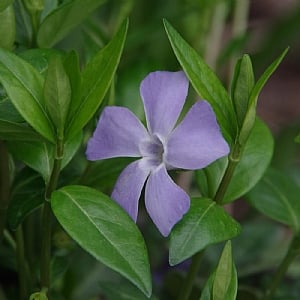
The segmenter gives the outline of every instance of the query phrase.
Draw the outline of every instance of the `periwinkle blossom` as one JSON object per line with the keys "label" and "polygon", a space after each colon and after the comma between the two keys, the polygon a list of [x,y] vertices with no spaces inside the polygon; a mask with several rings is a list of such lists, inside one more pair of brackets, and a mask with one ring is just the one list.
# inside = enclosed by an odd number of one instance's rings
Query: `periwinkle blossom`
{"label": "periwinkle blossom", "polygon": [[114,187],[111,197],[125,209],[135,222],[138,212],[138,203],[142,190],[145,184],[145,207],[151,218],[163,236],[167,236],[173,227],[189,209],[190,199],[186,192],[175,183],[168,174],[166,170],[177,169],[183,169],[194,170],[203,168],[219,158],[228,154],[229,150],[228,145],[222,136],[213,110],[207,101],[199,101],[194,104],[180,123],[175,127],[176,123],[181,112],[188,92],[188,81],[183,71],[175,72],[158,71],[149,74],[142,82],[140,88],[140,93],[143,101],[148,131],[136,116],[129,110],[123,107],[111,106],[104,109],[92,138],[89,140],[86,153],[89,160],[97,160],[116,157],[139,157],[141,158],[131,163],[122,171]]}

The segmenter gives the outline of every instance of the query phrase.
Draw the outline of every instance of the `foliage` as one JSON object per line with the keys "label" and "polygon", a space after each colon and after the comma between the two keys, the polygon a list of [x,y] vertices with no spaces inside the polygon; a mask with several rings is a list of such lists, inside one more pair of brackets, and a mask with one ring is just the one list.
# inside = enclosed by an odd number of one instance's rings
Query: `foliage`
{"label": "foliage", "polygon": [[[242,9],[247,16],[250,0],[185,1],[81,0],[2,0],[0,4],[0,173],[0,299],[40,299],[181,299],[211,300],[256,299],[298,299],[300,294],[299,277],[299,262],[296,258],[300,253],[299,239],[300,221],[300,184],[298,154],[299,124],[283,129],[281,134],[272,132],[263,116],[259,116],[258,109],[261,92],[286,59],[296,59],[300,6],[282,18],[258,45],[247,47],[256,33],[248,31],[240,32]],[[127,106],[145,123],[138,94],[140,81],[152,70],[183,70],[190,84],[188,97],[180,120],[197,99],[204,99],[211,105],[222,133],[230,148],[230,153],[204,168],[187,173],[182,170],[169,170],[174,181],[185,189],[191,200],[190,209],[173,228],[169,237],[163,238],[146,215],[144,203],[140,201],[140,212],[137,225],[110,196],[119,174],[134,158],[115,158],[93,162],[88,161],[85,154],[88,142],[105,107],[109,105]],[[230,25],[233,33],[226,46],[220,47],[224,31]],[[288,44],[293,55],[288,55]]]}

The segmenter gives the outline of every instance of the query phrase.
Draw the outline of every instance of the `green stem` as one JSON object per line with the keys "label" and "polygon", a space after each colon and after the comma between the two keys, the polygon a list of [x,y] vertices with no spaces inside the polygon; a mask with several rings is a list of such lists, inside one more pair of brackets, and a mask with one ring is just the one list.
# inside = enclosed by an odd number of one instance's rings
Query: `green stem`
{"label": "green stem", "polygon": [[63,155],[63,144],[62,140],[58,140],[56,148],[56,157],[54,161],[54,164],[49,183],[46,188],[45,197],[46,200],[43,207],[42,218],[42,234],[41,257],[41,269],[40,267],[41,286],[42,290],[48,291],[50,286],[50,269],[51,247],[51,231],[52,213],[50,204],[50,200],[52,192],[56,189],[61,167],[61,162]]}
{"label": "green stem", "polygon": [[26,270],[25,250],[24,249],[24,238],[22,228],[20,225],[16,231],[16,242],[17,248],[16,246],[17,256],[18,273],[19,279],[19,283],[20,291],[19,289],[20,296],[20,300],[23,300],[28,299],[28,284]]}
{"label": "green stem", "polygon": [[193,256],[191,264],[188,271],[187,277],[186,277],[181,289],[179,295],[177,299],[180,300],[188,300],[191,293],[195,277],[196,277],[201,261],[204,251],[201,251],[199,252]]}
{"label": "green stem", "polygon": [[299,254],[299,249],[298,251],[299,245],[299,241],[297,237],[294,237],[290,244],[289,248],[284,258],[275,273],[269,285],[266,290],[265,297],[264,295],[263,300],[269,300],[273,299],[274,294],[280,283],[283,277],[286,273],[290,265],[298,254]]}
{"label": "green stem", "polygon": [[217,204],[221,204],[226,192],[230,182],[234,173],[234,171],[240,159],[241,153],[241,147],[239,144],[235,144],[232,149],[228,158],[229,159],[228,164],[222,179],[215,196],[214,200]]}
{"label": "green stem", "polygon": [[3,237],[3,233],[5,226],[6,222],[6,218],[9,201],[9,190],[10,186],[9,177],[9,157],[7,149],[5,143],[2,141],[0,141],[0,242],[2,241]]}

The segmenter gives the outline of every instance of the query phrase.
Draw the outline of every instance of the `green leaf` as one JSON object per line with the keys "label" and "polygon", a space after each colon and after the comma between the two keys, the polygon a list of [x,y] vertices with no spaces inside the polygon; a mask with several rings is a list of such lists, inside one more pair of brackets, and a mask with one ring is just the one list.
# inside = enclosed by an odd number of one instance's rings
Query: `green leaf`
{"label": "green leaf", "polygon": [[12,122],[0,119],[0,139],[5,140],[10,140],[29,141],[43,141],[43,138],[26,124]]}
{"label": "green leaf", "polygon": [[299,231],[300,227],[300,200],[299,202],[300,189],[298,185],[290,178],[286,174],[274,169],[269,169],[259,183],[247,194],[246,198],[250,204],[263,214],[273,219],[289,226],[296,231]]}
{"label": "green leaf", "polygon": [[197,198],[191,200],[191,206],[188,212],[184,216],[182,220],[177,224],[175,226],[171,233],[170,240],[170,244],[169,261],[171,265],[175,265],[181,262],[210,245],[215,244],[230,239],[239,234],[241,229],[239,224],[226,213],[223,208],[219,206],[212,200],[205,198]]}
{"label": "green leaf", "polygon": [[[267,126],[261,121],[261,120],[257,119],[245,146],[240,160],[234,171],[234,173],[224,197],[222,203],[228,203],[237,199],[245,194],[254,187],[261,178],[269,165],[272,158],[274,146],[273,136]],[[213,198],[215,194],[225,171],[228,161],[227,157],[220,159],[209,166],[204,170],[200,170],[196,171],[196,177],[202,194]]]}
{"label": "green leaf", "polygon": [[12,5],[11,5],[2,11],[0,9],[0,21],[1,19],[0,26],[0,37],[1,35],[0,43],[0,47],[10,50],[12,50],[15,41],[16,31],[16,25],[15,18],[14,9]]}
{"label": "green leaf", "polygon": [[242,146],[243,145],[247,139],[250,133],[256,118],[256,109],[258,98],[259,95],[262,89],[270,77],[274,72],[280,64],[283,59],[287,53],[288,52],[288,48],[286,48],[283,52],[264,72],[256,83],[251,92],[247,112],[244,119],[239,137],[239,142]]}
{"label": "green leaf", "polygon": [[45,77],[44,92],[45,102],[47,110],[57,130],[58,137],[63,140],[65,124],[71,100],[71,88],[69,79],[64,69],[61,57],[57,55],[53,55],[49,62],[46,78]]}
{"label": "green leaf", "polygon": [[64,56],[64,52],[54,49],[39,49],[35,48],[37,49],[30,49],[23,52],[19,54],[20,57],[25,60],[33,66],[40,73],[44,76],[45,75],[48,68],[49,60],[54,56]]}
{"label": "green leaf", "polygon": [[256,119],[256,121],[245,146],[241,159],[234,171],[234,174],[223,199],[222,203],[228,203],[241,197],[253,188],[262,177],[270,164],[273,155],[274,141],[272,134],[269,129],[262,120]]}
{"label": "green leaf", "polygon": [[52,194],[51,203],[53,211],[59,222],[73,239],[84,249],[100,261],[109,267],[118,272],[135,284],[140,290],[148,296],[151,296],[151,281],[148,257],[145,244],[142,236],[135,224],[125,211],[112,200],[102,193],[90,188],[82,186],[68,186],[56,191]]}
{"label": "green leaf", "polygon": [[[16,158],[23,162],[28,166],[38,172],[42,176],[45,181],[45,184],[49,182],[53,166],[55,155],[55,145],[45,142],[34,142],[16,141],[12,141],[8,143],[9,150],[13,155]],[[82,137],[82,133],[80,132],[75,136],[66,142],[64,146],[64,155],[62,160],[61,169],[65,167],[73,157],[77,151],[81,144]]]}
{"label": "green leaf", "polygon": [[245,117],[247,111],[249,98],[255,83],[251,59],[250,59],[249,55],[243,55],[242,59],[239,59],[236,65],[233,79],[231,87],[231,95],[233,102],[238,122],[239,126],[241,126]]}
{"label": "green leaf", "polygon": [[13,0],[1,0],[0,3],[0,12],[1,12],[7,8],[7,7],[13,3]]}
{"label": "green leaf", "polygon": [[[121,300],[119,299],[126,300],[149,300],[149,298],[144,295],[135,287],[131,285],[127,282],[107,282],[107,279],[105,282],[101,282],[100,284],[102,292],[105,295],[105,299],[110,300]],[[158,300],[155,296],[151,296],[150,299],[153,300]],[[118,289],[116,289],[116,285],[118,285]]]}
{"label": "green leaf", "polygon": [[213,274],[209,278],[203,290],[200,300],[235,300],[237,293],[237,274],[235,266],[233,262],[232,253],[231,243],[232,242],[228,241],[225,246],[222,253],[217,267]]}
{"label": "green leaf", "polygon": [[72,102],[70,109],[69,122],[70,125],[67,129],[67,134],[72,135],[82,129],[95,113],[99,107],[110,85],[118,65],[125,41],[128,25],[128,21],[125,21],[122,25],[117,33],[107,46],[98,52],[90,61],[84,69],[82,73],[81,88],[81,96],[77,102]]}
{"label": "green leaf", "polygon": [[34,142],[16,141],[12,141],[8,143],[8,148],[11,154],[17,159],[21,161],[34,170],[41,174],[46,183],[48,183],[51,175],[53,165],[54,153],[54,147],[50,144],[46,142]]}
{"label": "green leaf", "polygon": [[12,188],[10,197],[10,201],[8,209],[8,222],[9,226],[12,230],[16,230],[17,228],[31,212],[38,208],[44,201],[44,197],[45,185],[40,175],[33,171],[25,167],[23,170],[19,172],[18,176],[15,181]]}
{"label": "green leaf", "polygon": [[223,134],[227,141],[231,142],[235,138],[237,131],[237,123],[234,112],[234,108],[226,90],[215,74],[198,54],[179,34],[165,19],[164,21],[165,29],[175,54],[178,60],[197,93],[211,104],[216,115]]}
{"label": "green leaf", "polygon": [[67,54],[65,59],[64,62],[64,68],[69,79],[71,87],[71,101],[72,105],[69,107],[69,111],[68,114],[72,115],[78,108],[80,104],[80,99],[81,79],[80,66],[79,59],[78,55],[76,51],[72,51]]}
{"label": "green leaf", "polygon": [[90,162],[88,170],[85,174],[84,178],[81,179],[81,184],[96,188],[106,192],[106,191],[110,192],[114,186],[116,181],[122,170],[134,160],[133,158],[118,157],[116,158],[101,160],[94,162]]}
{"label": "green leaf", "polygon": [[43,95],[43,85],[44,81],[43,78],[34,67],[17,56],[3,49],[0,49],[0,80],[4,87],[10,99],[16,108],[26,121],[39,133],[48,140],[53,142],[54,140],[53,128],[45,110]]}
{"label": "green leaf", "polygon": [[38,31],[37,37],[37,41],[40,48],[50,48],[62,39],[75,27],[80,24],[83,20],[87,18],[91,12],[95,10],[97,7],[105,2],[104,0],[74,0],[72,1],[68,1],[58,7],[48,15],[46,17],[41,24]]}
{"label": "green leaf", "polygon": [[21,116],[12,103],[7,96],[4,90],[2,89],[0,89],[0,119],[2,120],[11,122],[16,123],[24,123],[25,121],[23,117]]}

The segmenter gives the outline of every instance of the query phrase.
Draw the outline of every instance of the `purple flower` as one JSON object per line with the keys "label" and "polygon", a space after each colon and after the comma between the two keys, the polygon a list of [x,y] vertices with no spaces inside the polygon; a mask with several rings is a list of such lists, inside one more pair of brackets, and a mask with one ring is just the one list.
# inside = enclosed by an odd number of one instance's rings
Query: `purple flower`
{"label": "purple flower", "polygon": [[120,175],[113,190],[111,197],[125,209],[135,222],[137,218],[138,208],[138,203],[145,181],[145,206],[151,218],[163,236],[167,236],[173,227],[189,209],[190,203],[189,197],[185,191],[175,184],[166,171],[179,168],[193,170],[203,168],[217,159],[228,154],[229,148],[221,133],[211,106],[205,101],[198,101],[193,105],[179,125],[175,127],[176,122],[180,114],[188,92],[188,81],[183,72],[172,72],[158,71],[149,74],[141,83],[140,89],[145,111],[148,131],[137,117],[127,108],[113,106],[105,108],[102,114],[92,138],[89,140],[86,153],[89,160],[96,160],[117,157],[142,157],[126,167]]}

